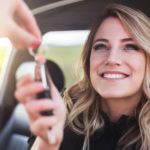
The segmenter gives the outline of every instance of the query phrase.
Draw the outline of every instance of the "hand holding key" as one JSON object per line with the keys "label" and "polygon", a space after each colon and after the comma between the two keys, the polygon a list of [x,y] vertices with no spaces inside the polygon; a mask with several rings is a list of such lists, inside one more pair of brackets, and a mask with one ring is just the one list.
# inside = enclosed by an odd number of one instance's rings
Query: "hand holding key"
{"label": "hand holding key", "polygon": [[[17,84],[16,96],[19,101],[19,102],[23,103],[27,111],[30,120],[30,124],[31,130],[34,135],[38,136],[37,140],[43,141],[41,142],[35,142],[34,144],[40,146],[37,144],[42,143],[41,145],[45,148],[44,146],[51,147],[59,147],[63,137],[63,130],[65,122],[66,116],[66,109],[62,98],[51,80],[50,76],[48,77],[50,82],[51,96],[51,98],[36,98],[39,93],[44,91],[45,89],[44,85],[40,81],[36,81],[29,75],[27,75],[21,78]],[[53,113],[54,114],[49,116],[41,115],[41,112],[48,112],[50,109]],[[41,58],[36,57],[39,59]]]}
{"label": "hand holding key", "polygon": [[[39,81],[42,82],[44,89],[43,91],[37,94],[36,98],[38,99],[51,98],[51,92],[50,87],[51,89],[47,74],[45,63],[45,61],[40,62],[36,60],[35,73],[35,81]],[[51,115],[52,115],[52,111],[50,110],[42,112],[41,113],[41,114],[46,116]]]}

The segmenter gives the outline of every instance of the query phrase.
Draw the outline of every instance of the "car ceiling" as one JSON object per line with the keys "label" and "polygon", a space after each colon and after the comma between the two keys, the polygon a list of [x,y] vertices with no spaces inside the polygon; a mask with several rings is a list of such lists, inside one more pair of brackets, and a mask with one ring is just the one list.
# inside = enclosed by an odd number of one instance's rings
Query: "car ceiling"
{"label": "car ceiling", "polygon": [[149,1],[147,0],[25,0],[25,1],[35,16],[42,33],[45,33],[49,31],[71,30],[76,30],[89,29],[89,28],[94,20],[99,16],[100,16],[103,11],[104,7],[109,3],[121,3],[141,10],[145,13],[150,17]]}

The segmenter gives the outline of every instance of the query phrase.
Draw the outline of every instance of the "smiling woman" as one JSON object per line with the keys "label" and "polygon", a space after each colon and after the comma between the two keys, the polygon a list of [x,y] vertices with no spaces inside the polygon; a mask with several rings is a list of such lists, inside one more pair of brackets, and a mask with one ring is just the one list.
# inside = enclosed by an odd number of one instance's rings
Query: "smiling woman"
{"label": "smiling woman", "polygon": [[[148,129],[149,123],[145,120],[149,120],[149,99],[149,88],[148,83],[149,69],[148,69],[150,57],[149,56],[150,52],[149,39],[148,39],[150,31],[150,19],[141,12],[125,6],[116,4],[108,6],[104,15],[100,17],[92,28],[82,54],[82,62],[84,73],[83,77],[80,82],[70,88],[65,94],[65,98],[69,108],[68,123],[69,127],[80,134],[85,134],[83,149],[89,148],[94,150],[99,148],[112,150],[121,149],[125,150],[132,149],[137,149],[148,150],[150,142],[150,135],[148,134],[149,128]],[[100,132],[99,139],[99,147],[93,140],[98,132]],[[103,140],[107,140],[103,144]]]}
{"label": "smiling woman", "polygon": [[[150,31],[150,19],[138,10],[135,10],[126,6],[117,4],[112,4],[106,8],[104,14],[97,21],[91,29],[91,30],[82,53],[81,63],[83,71],[83,76],[78,82],[66,90],[64,94],[64,101],[68,109],[67,120],[66,119],[66,110],[61,97],[51,82],[52,101],[32,98],[39,92],[43,90],[42,85],[33,81],[29,76],[25,77],[18,84],[18,88],[16,92],[17,99],[25,105],[31,122],[30,126],[33,133],[38,138],[32,137],[29,141],[29,146],[33,150],[39,149],[66,150],[139,150],[149,150],[150,140],[149,128],[150,124],[150,89],[149,84],[150,70],[150,43],[149,39]],[[39,115],[41,111],[50,109],[54,111],[53,115],[48,117]]]}
{"label": "smiling woman", "polygon": [[109,17],[103,21],[101,25],[98,29],[93,42],[93,46],[91,51],[90,62],[90,76],[92,85],[96,91],[100,94],[103,99],[101,102],[101,106],[104,111],[109,115],[112,121],[117,121],[120,116],[124,111],[124,115],[131,115],[139,102],[142,94],[142,84],[144,77],[146,65],[146,57],[144,51],[138,47],[138,45],[128,32],[127,32],[118,18],[114,17]]}

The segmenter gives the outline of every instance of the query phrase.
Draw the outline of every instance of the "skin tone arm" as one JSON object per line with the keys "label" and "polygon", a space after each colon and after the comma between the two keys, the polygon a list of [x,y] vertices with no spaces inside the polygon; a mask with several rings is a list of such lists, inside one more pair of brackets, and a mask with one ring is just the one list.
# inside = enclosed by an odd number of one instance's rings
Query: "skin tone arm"
{"label": "skin tone arm", "polygon": [[0,0],[0,11],[1,9],[0,18],[0,37],[8,37],[11,41],[14,47],[20,49],[28,47],[37,47],[40,43],[41,38],[41,34],[34,17],[33,16],[31,12],[25,3],[21,0]]}
{"label": "skin tone arm", "polygon": [[[17,89],[15,93],[16,97],[25,107],[29,117],[30,123],[30,128],[32,133],[37,136],[36,140],[32,146],[32,150],[58,150],[62,141],[63,137],[64,123],[65,125],[66,115],[66,108],[64,104],[63,100],[53,83],[50,78],[49,78],[51,86],[51,94],[52,98],[50,99],[36,99],[35,96],[40,92],[44,90],[44,88],[41,82],[34,81],[34,79],[29,75],[25,75],[18,81],[17,85]],[[41,111],[52,110],[54,115],[50,116],[45,116],[41,115]],[[37,57],[38,60],[42,57]]]}

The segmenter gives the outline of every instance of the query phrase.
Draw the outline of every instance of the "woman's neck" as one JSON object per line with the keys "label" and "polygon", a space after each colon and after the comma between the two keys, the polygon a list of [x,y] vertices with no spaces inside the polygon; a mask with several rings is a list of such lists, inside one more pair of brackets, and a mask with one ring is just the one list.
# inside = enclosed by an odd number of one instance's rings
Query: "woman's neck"
{"label": "woman's neck", "polygon": [[132,98],[120,99],[102,99],[101,102],[101,108],[109,117],[111,121],[115,122],[123,115],[133,116],[135,112],[137,106],[140,100],[140,98],[138,97],[133,97],[135,98],[130,99]]}

